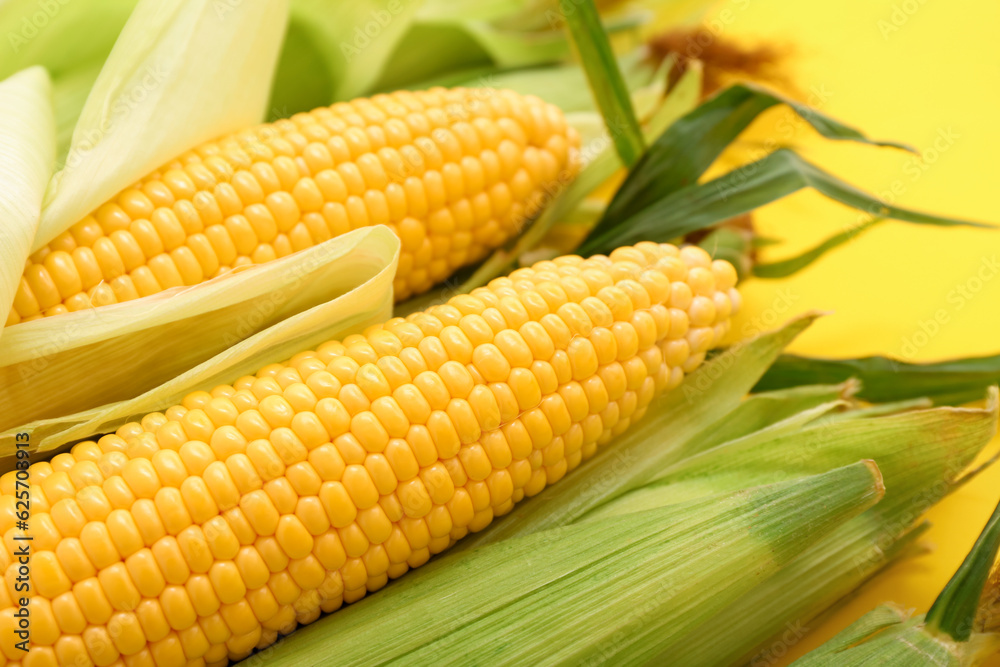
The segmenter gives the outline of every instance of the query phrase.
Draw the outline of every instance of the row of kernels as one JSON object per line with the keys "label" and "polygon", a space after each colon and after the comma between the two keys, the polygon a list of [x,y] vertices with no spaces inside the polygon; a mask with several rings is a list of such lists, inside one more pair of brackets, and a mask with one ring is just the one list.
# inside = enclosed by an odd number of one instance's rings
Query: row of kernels
{"label": "row of kernels", "polygon": [[[636,338],[652,338],[652,343],[624,361],[612,360],[605,333],[595,334],[594,355],[603,361],[584,382],[566,381],[552,386],[536,407],[507,416],[501,429],[470,431],[450,444],[448,452],[434,451],[434,443],[420,432],[420,425],[410,425],[406,434],[413,442],[400,438],[386,442],[385,453],[366,454],[356,438],[322,443],[309,453],[309,462],[298,461],[283,471],[285,476],[268,481],[270,489],[249,492],[255,509],[253,530],[273,535],[257,543],[269,554],[283,554],[273,565],[277,568],[289,567],[290,557],[304,557],[311,548],[322,566],[329,567],[334,550],[329,539],[324,541],[326,563],[318,552],[320,532],[333,530],[345,557],[339,571],[344,589],[334,586],[335,594],[310,594],[293,575],[280,572],[270,579],[272,595],[299,601],[298,620],[307,620],[326,603],[330,608],[357,598],[453,543],[468,531],[480,529],[522,497],[539,492],[596,451],[595,443],[604,442],[642,416],[657,388],[665,385],[684,369],[667,366],[668,360],[680,361],[691,350],[686,338],[672,339],[663,336],[662,313],[635,327],[650,332]],[[311,408],[316,398],[300,380],[333,375],[311,360],[322,361],[319,352],[298,355],[294,373],[276,365],[265,369],[246,386],[259,386],[260,395],[279,424],[296,400]],[[368,368],[342,353],[352,349],[366,360],[379,349],[390,355],[402,341],[393,333],[377,328],[366,338],[345,339],[329,360],[341,359],[340,369],[349,371],[377,399],[388,398],[388,377],[374,364]],[[155,457],[157,450],[129,429],[78,450],[79,459],[59,456],[35,475],[43,484],[51,478],[51,495],[58,496],[66,475],[77,465],[120,452],[122,445]],[[213,402],[238,393],[219,388],[190,396],[183,408],[147,416],[139,427],[157,430],[182,428],[179,421],[202,414]],[[224,443],[220,452],[240,461],[252,440],[244,438]],[[445,376],[462,377],[461,392],[471,389],[460,364],[445,362]],[[562,378],[573,378],[568,354],[548,366],[560,366]],[[425,546],[408,546],[422,544],[413,525],[425,525],[428,537]],[[467,310],[479,308],[474,300],[460,299],[454,302]],[[323,470],[342,481],[319,485]],[[461,321],[461,311],[456,318],[447,308],[440,313],[446,321]],[[404,338],[416,334],[397,322],[395,327]],[[391,542],[398,526],[403,541]],[[221,560],[232,555],[221,551],[212,555]],[[387,367],[392,377],[403,378],[401,372]],[[332,513],[338,526],[327,522]],[[186,446],[173,443],[178,452]]]}
{"label": "row of kernels", "polygon": [[[522,128],[509,119],[468,123],[445,115],[444,124],[426,132],[425,121],[413,115],[415,140],[401,121],[386,121],[393,127],[350,128],[340,123],[343,134],[324,130],[338,114],[326,109],[208,144],[155,172],[141,183],[124,191],[36,254],[19,291],[16,321],[130,299],[181,284],[192,284],[233,266],[276,258],[340,231],[327,224],[313,224],[311,236],[301,214],[316,213],[327,203],[343,202],[364,215],[366,224],[401,220],[407,212],[421,218],[463,197],[481,195],[495,186],[512,187],[514,193],[490,193],[499,231],[504,227],[511,198],[528,200],[534,184],[556,182],[559,167],[570,160],[567,128],[556,110],[538,100],[520,100],[515,107],[542,106],[542,113],[518,113],[518,120],[532,125]],[[455,265],[483,252],[458,248],[447,262],[432,263],[428,271],[433,282]],[[550,118],[544,130],[532,129],[539,118]],[[537,146],[527,146],[526,135],[537,136]],[[490,232],[493,246],[505,236]],[[457,99],[467,99],[469,91],[456,91]],[[441,233],[438,242],[453,240]],[[103,280],[115,283],[100,289]]]}

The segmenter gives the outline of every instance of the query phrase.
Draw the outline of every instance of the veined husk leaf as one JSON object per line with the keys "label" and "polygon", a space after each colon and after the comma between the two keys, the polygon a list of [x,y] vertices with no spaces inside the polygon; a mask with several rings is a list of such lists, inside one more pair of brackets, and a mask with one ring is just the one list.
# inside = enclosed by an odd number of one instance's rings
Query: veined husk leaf
{"label": "veined husk leaf", "polygon": [[695,629],[692,635],[709,630],[721,621],[727,623],[727,642],[710,645],[706,643],[692,644],[677,649],[678,663],[698,667],[715,667],[719,665],[772,665],[813,628],[812,621],[831,608],[888,565],[900,559],[925,553],[918,541],[930,527],[929,523],[921,523],[898,537],[888,537],[883,524],[873,521],[866,513],[840,527],[810,547],[772,577]]}
{"label": "veined husk leaf", "polygon": [[51,84],[46,71],[40,67],[32,67],[0,82],[0,325],[6,321],[19,285],[24,264],[38,225],[43,197],[55,160],[55,125],[51,101]]}
{"label": "veined husk leaf", "polygon": [[[797,476],[784,468],[772,467],[762,471],[750,461],[751,470],[743,480],[739,473],[713,464],[720,451],[735,450],[734,455],[769,448],[775,443],[797,435],[810,423],[832,411],[847,406],[846,402],[838,400],[814,406],[722,445],[710,448],[699,439],[698,446],[701,452],[654,472],[646,483],[607,501],[582,516],[579,520],[587,520],[674,504],[715,493],[751,486],[761,486]],[[836,467],[817,465],[820,472]],[[742,461],[738,459],[737,466],[742,465]],[[725,420],[732,419],[733,412]]]}
{"label": "veined husk leaf", "polygon": [[921,626],[922,617],[915,616],[896,606],[885,605],[854,623],[832,640],[833,646],[825,646],[792,663],[798,667],[813,667],[826,666],[849,667],[865,665],[898,666],[927,665],[937,667],[959,667],[966,664],[957,654],[960,649],[958,644],[933,638],[922,631]]}
{"label": "veined husk leaf", "polygon": [[331,646],[336,646],[338,665],[368,665],[374,655],[381,664],[435,665],[477,662],[493,665],[589,664],[589,660],[624,665],[641,664],[689,639],[687,630],[765,577],[824,534],[878,501],[884,491],[877,467],[867,460],[814,477],[700,500],[688,504],[548,530],[445,557],[416,570],[387,589],[297,632],[270,662],[279,665],[317,665],[329,662]]}
{"label": "veined husk leaf", "polygon": [[880,202],[878,198],[836,177],[804,159],[792,150],[781,148],[756,161],[704,183],[694,183],[665,195],[633,216],[624,219],[614,218],[608,225],[598,224],[578,251],[585,255],[608,251],[620,245],[646,240],[663,242],[678,238],[748,212],[806,188],[812,188],[829,199],[859,210],[875,213],[880,216],[917,224],[951,227],[958,226],[990,228],[988,224],[944,216],[932,215]]}
{"label": "veined husk leaf", "polygon": [[[723,422],[699,438],[700,446],[705,449],[744,437],[823,405],[835,402],[839,404],[850,405],[852,397],[858,389],[858,383],[852,380],[835,385],[807,385],[769,392],[752,394],[739,404],[727,417]],[[852,414],[859,410],[853,409],[842,414]]]}
{"label": "veined husk leaf", "polygon": [[623,503],[642,509],[805,475],[816,474],[867,455],[877,461],[891,490],[877,511],[887,513],[893,512],[902,488],[920,471],[944,471],[947,485],[957,484],[963,471],[996,432],[997,412],[997,393],[992,390],[987,408],[933,408],[874,418],[849,420],[822,417],[834,404],[823,404],[756,432],[691,456],[667,468],[656,476],[656,482],[628,494],[595,511],[600,515],[614,513],[616,504]]}
{"label": "veined husk leaf", "polygon": [[915,616],[893,604],[886,604],[864,616],[821,647],[794,662],[794,667],[860,667],[870,665],[890,667],[911,667],[915,665],[929,665],[935,667],[973,667],[1000,650],[1000,634],[975,632],[968,641],[960,642],[945,635],[936,634],[928,630],[922,615]]}
{"label": "veined husk leaf", "polygon": [[846,420],[867,419],[873,417],[891,415],[918,409],[929,408],[933,406],[933,402],[925,398],[919,398],[900,401],[871,405],[847,411],[835,413],[827,416],[824,422],[829,423],[836,420]]}
{"label": "veined husk leaf", "polygon": [[213,0],[141,0],[133,11],[103,67],[81,113],[63,169],[55,175],[48,192],[33,250],[41,247],[125,187],[191,147],[214,137],[258,123],[264,118],[272,75],[285,30],[289,0],[232,3]]}
{"label": "veined husk leaf", "polygon": [[[147,298],[30,322],[11,329],[4,341],[5,366],[0,369],[4,429],[46,415],[46,419],[28,425],[45,449],[68,441],[71,437],[84,437],[123,418],[169,406],[190,389],[234,379],[271,361],[281,361],[306,348],[315,331],[329,333],[344,325],[354,327],[381,322],[391,317],[392,286],[399,246],[398,238],[385,226],[359,229],[286,257],[230,273],[192,287],[169,290]],[[111,411],[105,404],[126,401]],[[0,454],[8,443],[0,435]]]}
{"label": "veined husk leaf", "polygon": [[914,616],[890,604],[877,608],[847,628],[833,639],[796,662],[798,666],[876,664],[902,667],[915,663],[969,667],[1000,651],[1000,636],[993,606],[997,598],[997,573],[994,569],[1000,542],[1000,505],[998,505],[967,557],[936,600],[926,615]]}
{"label": "veined husk leaf", "polygon": [[[770,664],[776,656],[803,637],[812,619],[845,597],[888,564],[914,550],[916,539],[927,529],[927,523],[915,524],[925,511],[966,482],[973,473],[963,471],[985,447],[995,431],[997,417],[996,394],[992,395],[986,409],[946,409],[926,410],[889,417],[858,421],[887,436],[886,441],[872,445],[858,442],[859,448],[871,452],[884,474],[887,492],[883,501],[859,517],[838,528],[796,558],[767,581],[702,625],[698,633],[720,626],[729,628],[728,641],[709,645],[693,643],[680,649],[676,656],[680,664],[705,667],[723,664]],[[788,475],[808,468],[809,463],[793,458],[779,466]],[[850,450],[827,449],[828,453],[815,452],[815,456],[830,461],[850,456]],[[820,421],[837,424],[835,414]],[[790,631],[790,637],[780,637]]]}
{"label": "veined husk leaf", "polygon": [[485,530],[462,540],[454,549],[462,550],[571,523],[604,503],[652,480],[666,467],[700,450],[700,438],[736,408],[757,379],[784,347],[815,320],[817,315],[811,314],[793,320],[782,328],[734,346],[709,361],[687,378],[679,388],[655,400],[651,405],[645,417],[558,484],[544,490],[538,500],[517,505],[504,520],[496,522]]}

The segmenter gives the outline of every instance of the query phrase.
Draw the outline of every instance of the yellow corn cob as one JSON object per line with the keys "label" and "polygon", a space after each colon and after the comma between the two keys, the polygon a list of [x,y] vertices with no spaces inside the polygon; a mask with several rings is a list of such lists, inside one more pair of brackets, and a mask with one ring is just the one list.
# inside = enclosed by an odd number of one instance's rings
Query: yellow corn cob
{"label": "yellow corn cob", "polygon": [[[729,328],[729,316],[739,305],[734,268],[699,249],[644,243],[588,259],[569,257],[539,263],[435,307],[300,354],[227,385],[193,393],[178,405],[30,467],[32,514],[32,664],[212,665],[238,659],[293,629],[381,587],[511,509],[513,504],[553,483],[642,416],[657,392],[677,386]],[[4,533],[6,586],[0,589],[0,648],[11,661],[23,657],[13,647],[17,533],[13,472],[0,478],[0,529]]]}
{"label": "yellow corn cob", "polygon": [[387,223],[403,241],[394,293],[399,300],[428,289],[461,266],[477,260],[515,234],[525,219],[537,213],[545,198],[575,175],[578,137],[557,108],[534,97],[493,89],[435,89],[424,92],[401,92],[332,105],[207,143],[175,160],[120,194],[31,256],[26,266],[7,324],[138,298],[181,285],[193,285],[242,265],[266,262],[363,226]]}

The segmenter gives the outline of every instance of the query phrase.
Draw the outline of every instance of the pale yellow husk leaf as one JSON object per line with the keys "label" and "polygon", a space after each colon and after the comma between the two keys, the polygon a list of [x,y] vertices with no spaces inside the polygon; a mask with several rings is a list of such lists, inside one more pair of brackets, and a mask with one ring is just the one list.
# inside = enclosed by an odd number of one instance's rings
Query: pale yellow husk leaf
{"label": "pale yellow husk leaf", "polygon": [[25,261],[38,226],[44,192],[52,172],[55,157],[56,131],[51,99],[51,84],[45,68],[32,66],[0,82],[0,327],[6,320],[19,284]]}
{"label": "pale yellow husk leaf", "polygon": [[75,130],[65,165],[50,184],[32,250],[40,248],[124,188],[182,152],[212,138],[256,124],[265,117],[271,81],[287,24],[288,0],[247,1],[219,0],[141,0],[126,24],[89,95]]}
{"label": "pale yellow husk leaf", "polygon": [[[0,429],[23,429],[26,422],[38,431],[37,439],[94,418],[87,411],[138,396],[180,376],[199,380],[216,376],[205,372],[237,367],[248,350],[270,350],[280,344],[286,357],[302,349],[301,337],[348,322],[377,322],[391,317],[392,283],[399,246],[398,238],[385,226],[359,229],[281,259],[235,271],[195,286],[177,288],[143,299],[33,321],[10,328],[0,348]],[[244,373],[268,363],[263,352],[249,365],[238,366]]]}

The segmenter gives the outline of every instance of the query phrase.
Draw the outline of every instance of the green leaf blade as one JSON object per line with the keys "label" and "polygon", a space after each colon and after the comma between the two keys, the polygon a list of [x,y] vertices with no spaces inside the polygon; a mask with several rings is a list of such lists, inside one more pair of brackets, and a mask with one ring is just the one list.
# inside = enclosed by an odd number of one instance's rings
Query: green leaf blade
{"label": "green leaf blade", "polygon": [[933,363],[911,363],[880,356],[838,360],[784,354],[770,367],[754,390],[768,391],[815,383],[836,383],[855,378],[861,382],[859,397],[879,403],[928,397],[938,404],[955,405],[983,399],[989,386],[1000,383],[1000,355],[966,358]]}
{"label": "green leaf blade", "polygon": [[597,230],[585,241],[578,252],[585,255],[610,252],[616,246],[634,244],[642,240],[666,242],[745,213],[809,187],[842,204],[878,215],[918,224],[949,226],[991,227],[982,223],[922,213],[899,207],[888,205],[811,164],[790,150],[780,149],[763,158],[706,183],[688,186],[662,198],[632,217],[610,229]]}
{"label": "green leaf blade", "polygon": [[857,130],[802,104],[754,84],[744,83],[728,88],[690,112],[657,138],[615,195],[594,231],[599,236],[653,205],[656,201],[677,190],[694,185],[729,144],[763,112],[779,104],[786,104],[824,137],[833,140],[849,140],[878,146],[905,147],[895,143],[870,140]]}
{"label": "green leaf blade", "polygon": [[1000,550],[1000,505],[998,505],[969,554],[932,606],[925,619],[929,630],[943,633],[960,642],[964,642],[970,639],[985,585],[997,559],[998,550]]}
{"label": "green leaf blade", "polygon": [[632,100],[597,10],[592,0],[583,0],[575,3],[561,3],[560,8],[578,52],[590,86],[621,160],[627,167],[635,164],[645,150],[645,144],[640,126],[632,106]]}

